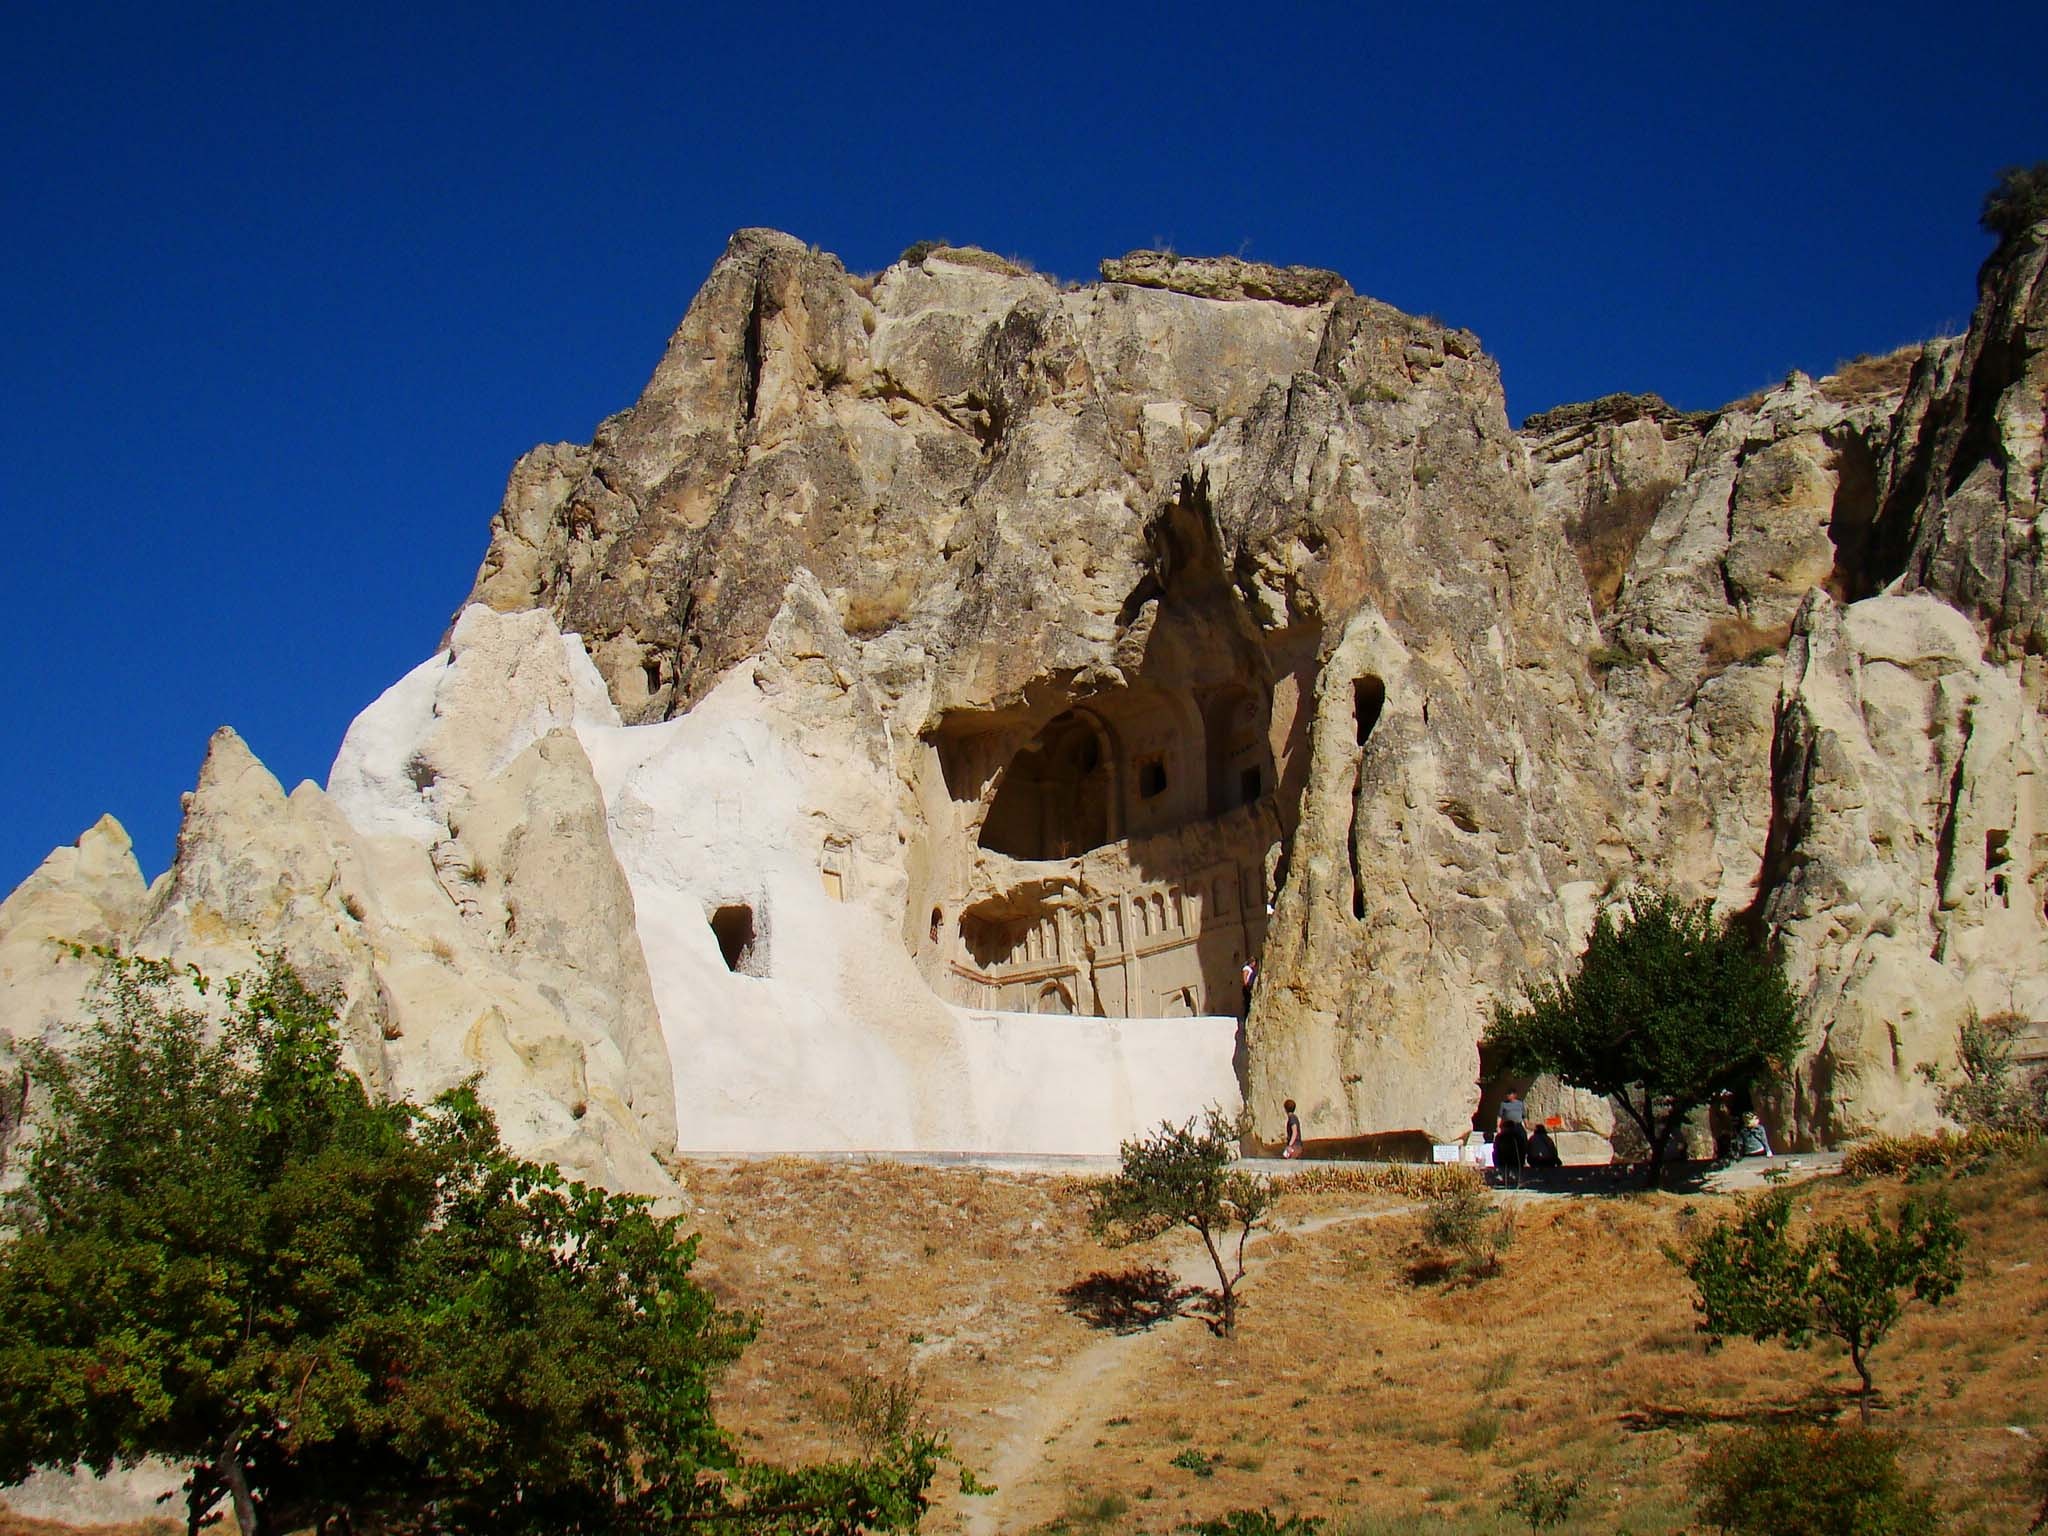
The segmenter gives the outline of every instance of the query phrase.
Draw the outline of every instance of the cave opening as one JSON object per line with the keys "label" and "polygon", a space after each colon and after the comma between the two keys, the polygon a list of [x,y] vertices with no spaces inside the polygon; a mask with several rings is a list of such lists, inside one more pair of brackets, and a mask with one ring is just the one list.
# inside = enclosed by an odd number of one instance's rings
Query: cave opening
{"label": "cave opening", "polygon": [[1257,696],[1243,687],[1230,687],[1216,692],[1203,712],[1207,759],[1208,810],[1211,816],[1220,816],[1260,800],[1269,781],[1271,755],[1267,739],[1265,713]]}
{"label": "cave opening", "polygon": [[1847,436],[1838,446],[1834,466],[1836,485],[1830,511],[1828,536],[1834,552],[1832,568],[1823,586],[1838,603],[1852,603],[1875,594],[1899,575],[1904,562],[1890,560],[1876,535],[1877,507],[1877,470],[1872,452],[1859,436]]}
{"label": "cave opening", "polygon": [[1115,785],[1114,759],[1108,736],[1099,722],[1082,710],[1070,710],[1055,718],[1008,766],[982,829],[981,846],[1022,860],[1069,858],[1112,841]]}
{"label": "cave opening", "polygon": [[709,923],[727,969],[738,974],[757,974],[753,969],[757,936],[752,906],[744,904],[727,904],[719,907],[710,915]]}
{"label": "cave opening", "polygon": [[1363,753],[1383,711],[1385,700],[1385,684],[1379,677],[1368,674],[1353,680],[1353,707],[1355,740],[1362,753],[1353,789],[1352,821],[1347,840],[1350,859],[1352,913],[1354,920],[1363,921],[1366,915],[1366,904],[1360,807],[1366,791]]}
{"label": "cave opening", "polygon": [[1385,685],[1378,676],[1366,675],[1353,680],[1353,698],[1356,745],[1365,746],[1380,717],[1385,702]]}

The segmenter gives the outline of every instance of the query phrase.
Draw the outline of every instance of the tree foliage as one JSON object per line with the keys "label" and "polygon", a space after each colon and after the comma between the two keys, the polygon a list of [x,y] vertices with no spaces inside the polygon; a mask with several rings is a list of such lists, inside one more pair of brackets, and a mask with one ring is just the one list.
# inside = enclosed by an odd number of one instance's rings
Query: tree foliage
{"label": "tree foliage", "polygon": [[2048,218],[2048,160],[2028,166],[2013,166],[2003,169],[1985,197],[1979,222],[1985,231],[1998,237],[2001,243],[2022,236],[2035,225]]}
{"label": "tree foliage", "polygon": [[1969,1129],[2032,1135],[2048,1117],[2048,1075],[2031,1076],[2012,1060],[2023,1017],[2016,1014],[2000,1014],[1982,1020],[1972,1008],[1958,1030],[1958,1080],[1949,1080],[1934,1064],[1922,1063],[1918,1070],[1936,1086],[1936,1106],[1943,1115]]}
{"label": "tree foliage", "polygon": [[107,1468],[158,1455],[186,1466],[189,1529],[227,1502],[241,1531],[409,1529],[454,1532],[910,1529],[946,1448],[927,1433],[899,1436],[857,1465],[788,1470],[744,1464],[712,1420],[710,1386],[753,1331],[691,1280],[696,1241],[642,1198],[605,1193],[508,1154],[475,1094],[461,1088],[424,1107],[375,1101],[343,1066],[331,1008],[282,963],[217,988],[158,961],[112,960],[100,983],[98,1020],[73,1054],[35,1053],[30,1065],[45,1096],[0,1251],[0,1483],[41,1466]]}
{"label": "tree foliage", "polygon": [[1641,888],[1600,912],[1584,956],[1569,980],[1538,984],[1527,1008],[1498,1008],[1483,1045],[1503,1069],[1553,1074],[1568,1085],[1611,1097],[1640,1131],[1649,1149],[1648,1183],[1658,1182],[1668,1146],[1687,1115],[1723,1091],[1775,1072],[1797,1051],[1804,1033],[1796,1000],[1780,969],[1730,922],[1716,922],[1709,902],[1688,905],[1667,891]]}
{"label": "tree foliage", "polygon": [[1217,1326],[1226,1337],[1234,1334],[1239,1299],[1236,1288],[1245,1275],[1244,1250],[1250,1235],[1273,1205],[1274,1193],[1270,1179],[1232,1168],[1243,1126],[1213,1106],[1201,1117],[1177,1126],[1166,1121],[1152,1135],[1122,1142],[1119,1173],[1098,1187],[1091,1198],[1090,1223],[1097,1234],[1117,1245],[1146,1240],[1176,1226],[1188,1227],[1200,1236],[1218,1277]]}
{"label": "tree foliage", "polygon": [[1893,1441],[1866,1429],[1779,1425],[1748,1431],[1720,1443],[1710,1453],[1692,1478],[1704,1521],[1736,1536],[1781,1536],[1792,1531],[1812,1536],[1932,1536],[1941,1529],[1930,1492],[1910,1484],[1899,1466]]}
{"label": "tree foliage", "polygon": [[1695,1304],[1701,1330],[1718,1338],[1743,1335],[1759,1341],[1778,1338],[1789,1348],[1803,1348],[1823,1337],[1842,1343],[1858,1376],[1861,1419],[1868,1425],[1873,1384],[1869,1356],[1898,1320],[1909,1299],[1937,1305],[1955,1292],[1961,1281],[1964,1233],[1944,1198],[1906,1200],[1888,1228],[1874,1217],[1867,1225],[1840,1221],[1819,1224],[1803,1240],[1791,1232],[1792,1196],[1780,1189],[1748,1201],[1735,1219],[1715,1224],[1695,1240],[1681,1260],[1698,1292]]}

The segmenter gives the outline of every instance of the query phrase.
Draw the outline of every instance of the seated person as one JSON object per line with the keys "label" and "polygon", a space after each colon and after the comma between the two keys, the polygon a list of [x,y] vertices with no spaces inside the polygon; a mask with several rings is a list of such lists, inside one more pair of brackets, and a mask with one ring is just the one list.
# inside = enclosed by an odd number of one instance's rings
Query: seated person
{"label": "seated person", "polygon": [[1741,1139],[1741,1157],[1761,1156],[1768,1158],[1773,1156],[1763,1124],[1753,1112],[1744,1117]]}
{"label": "seated person", "polygon": [[1562,1167],[1561,1156],[1545,1125],[1539,1122],[1528,1133],[1526,1156],[1528,1166],[1533,1169],[1546,1170]]}

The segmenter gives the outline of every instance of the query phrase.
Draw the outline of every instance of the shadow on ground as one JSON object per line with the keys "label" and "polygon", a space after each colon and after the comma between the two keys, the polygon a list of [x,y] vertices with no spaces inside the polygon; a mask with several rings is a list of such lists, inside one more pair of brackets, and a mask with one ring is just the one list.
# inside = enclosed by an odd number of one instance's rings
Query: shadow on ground
{"label": "shadow on ground", "polygon": [[1619,1415],[1618,1423],[1636,1434],[1660,1430],[1693,1431],[1712,1425],[1740,1425],[1752,1427],[1780,1424],[1833,1425],[1855,1407],[1855,1393],[1822,1387],[1793,1402],[1755,1404],[1725,1408],[1700,1405],[1680,1406],[1652,1405]]}
{"label": "shadow on ground", "polygon": [[1116,1272],[1097,1271],[1061,1289],[1059,1293],[1066,1309],[1095,1329],[1123,1334],[1140,1332],[1179,1315],[1208,1294],[1200,1288],[1182,1285],[1175,1273],[1157,1266],[1140,1266]]}
{"label": "shadow on ground", "polygon": [[[1760,1188],[1779,1179],[1795,1183],[1839,1171],[1840,1154],[1810,1154],[1775,1158],[1749,1158],[1736,1161],[1670,1161],[1655,1189],[1675,1194],[1725,1193]],[[1519,1177],[1501,1170],[1488,1170],[1488,1184],[1495,1189],[1518,1189],[1524,1193],[1590,1196],[1623,1196],[1647,1192],[1646,1169],[1641,1162],[1570,1166],[1546,1170],[1524,1169]]]}

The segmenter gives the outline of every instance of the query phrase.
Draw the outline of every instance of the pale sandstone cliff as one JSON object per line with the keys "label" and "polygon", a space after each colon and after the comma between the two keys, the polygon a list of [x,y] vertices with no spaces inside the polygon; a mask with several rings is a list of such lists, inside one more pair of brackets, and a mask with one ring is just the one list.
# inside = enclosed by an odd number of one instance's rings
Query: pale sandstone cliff
{"label": "pale sandstone cliff", "polygon": [[[0,907],[11,1028],[54,1028],[84,978],[47,940],[84,935],[208,960],[279,944],[344,993],[358,1065],[389,1087],[419,1093],[479,1067],[524,1141],[625,1179],[674,1146],[1073,1148],[1243,1090],[1267,1136],[1292,1095],[1316,1140],[1382,1145],[1462,1132],[1479,1097],[1477,1040],[1490,1008],[1568,963],[1601,897],[1644,875],[1714,897],[1776,943],[1810,1002],[1814,1041],[1779,1109],[1794,1139],[1931,1121],[1918,1062],[1947,1060],[1964,1007],[2045,1015],[2041,471],[2048,305],[2039,229],[1987,262],[1970,336],[1698,417],[1626,396],[1508,426],[1497,372],[1473,337],[1354,295],[1334,274],[1138,253],[1069,288],[977,252],[938,248],[868,281],[783,234],[735,235],[632,411],[520,460],[452,643],[358,720],[329,785],[284,796],[235,743],[216,742],[171,875],[146,897],[117,829],[101,826]],[[1606,1108],[1537,1085],[1544,1106],[1604,1132]],[[1243,1039],[1232,1041],[1242,960],[1263,968]]]}

